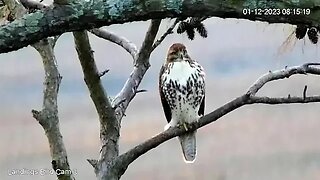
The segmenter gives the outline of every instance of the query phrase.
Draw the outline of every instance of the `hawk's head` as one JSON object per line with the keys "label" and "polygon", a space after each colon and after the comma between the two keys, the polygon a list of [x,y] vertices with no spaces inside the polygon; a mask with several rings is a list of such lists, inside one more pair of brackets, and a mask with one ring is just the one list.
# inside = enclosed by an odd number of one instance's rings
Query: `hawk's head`
{"label": "hawk's head", "polygon": [[167,58],[167,63],[174,62],[179,62],[185,60],[190,59],[190,58],[187,52],[186,48],[183,44],[179,43],[176,43],[172,45],[171,46],[168,51]]}

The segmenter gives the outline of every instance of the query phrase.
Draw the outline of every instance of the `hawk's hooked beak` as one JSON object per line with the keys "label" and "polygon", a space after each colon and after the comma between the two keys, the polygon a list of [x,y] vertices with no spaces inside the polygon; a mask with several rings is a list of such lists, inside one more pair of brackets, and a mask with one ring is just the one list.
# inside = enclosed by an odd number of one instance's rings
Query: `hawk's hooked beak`
{"label": "hawk's hooked beak", "polygon": [[181,50],[178,54],[179,59],[184,60],[184,54]]}

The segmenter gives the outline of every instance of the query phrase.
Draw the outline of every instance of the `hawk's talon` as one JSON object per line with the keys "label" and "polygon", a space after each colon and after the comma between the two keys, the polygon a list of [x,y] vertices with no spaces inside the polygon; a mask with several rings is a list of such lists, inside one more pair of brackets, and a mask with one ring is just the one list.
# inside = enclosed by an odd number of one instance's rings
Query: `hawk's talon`
{"label": "hawk's talon", "polygon": [[183,126],[186,131],[188,131],[187,123],[183,123]]}

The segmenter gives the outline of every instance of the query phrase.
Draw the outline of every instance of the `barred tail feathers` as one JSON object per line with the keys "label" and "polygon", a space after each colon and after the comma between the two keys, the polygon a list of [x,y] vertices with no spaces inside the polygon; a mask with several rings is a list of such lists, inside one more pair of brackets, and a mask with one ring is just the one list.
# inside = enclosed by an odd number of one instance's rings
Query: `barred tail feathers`
{"label": "barred tail feathers", "polygon": [[191,131],[193,132],[187,132],[186,134],[179,136],[179,140],[182,148],[184,161],[187,163],[193,163],[195,161],[196,157],[196,131]]}

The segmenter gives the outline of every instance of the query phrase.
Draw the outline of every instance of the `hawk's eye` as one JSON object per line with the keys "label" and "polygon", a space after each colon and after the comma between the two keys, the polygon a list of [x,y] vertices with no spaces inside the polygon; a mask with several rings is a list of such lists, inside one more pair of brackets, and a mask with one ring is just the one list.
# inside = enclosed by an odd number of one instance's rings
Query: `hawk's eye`
{"label": "hawk's eye", "polygon": [[183,54],[187,54],[187,52],[184,48],[183,53]]}

